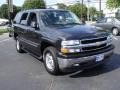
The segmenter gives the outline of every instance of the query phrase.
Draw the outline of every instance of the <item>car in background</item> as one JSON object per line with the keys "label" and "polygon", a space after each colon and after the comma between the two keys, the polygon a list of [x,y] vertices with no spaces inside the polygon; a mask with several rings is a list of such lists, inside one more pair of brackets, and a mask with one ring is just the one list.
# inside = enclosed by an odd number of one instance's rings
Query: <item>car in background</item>
{"label": "car in background", "polygon": [[97,20],[95,24],[92,24],[98,27],[101,27],[108,30],[114,35],[116,36],[119,35],[120,31],[120,19],[114,18],[116,17],[109,17],[105,18],[102,18]]}
{"label": "car in background", "polygon": [[9,21],[6,19],[0,19],[0,26],[2,26],[7,25]]}

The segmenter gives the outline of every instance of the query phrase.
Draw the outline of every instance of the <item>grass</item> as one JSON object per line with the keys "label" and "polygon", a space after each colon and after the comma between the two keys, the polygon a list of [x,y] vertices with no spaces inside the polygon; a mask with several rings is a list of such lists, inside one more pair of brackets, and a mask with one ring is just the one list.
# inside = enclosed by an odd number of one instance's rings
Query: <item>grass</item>
{"label": "grass", "polygon": [[8,30],[6,29],[0,29],[0,35],[2,35],[4,33],[8,33]]}

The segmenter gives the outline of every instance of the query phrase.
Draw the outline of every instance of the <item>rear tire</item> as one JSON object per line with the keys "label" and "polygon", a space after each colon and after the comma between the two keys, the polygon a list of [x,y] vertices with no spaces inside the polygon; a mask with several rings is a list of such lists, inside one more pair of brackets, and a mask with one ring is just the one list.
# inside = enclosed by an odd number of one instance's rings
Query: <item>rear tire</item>
{"label": "rear tire", "polygon": [[56,57],[56,49],[53,47],[48,47],[44,50],[43,54],[43,58],[45,67],[48,73],[52,74],[53,75],[58,75],[59,73],[59,68],[58,61]]}
{"label": "rear tire", "polygon": [[20,43],[19,39],[16,39],[16,48],[17,52],[22,53],[25,51],[22,49],[22,45]]}

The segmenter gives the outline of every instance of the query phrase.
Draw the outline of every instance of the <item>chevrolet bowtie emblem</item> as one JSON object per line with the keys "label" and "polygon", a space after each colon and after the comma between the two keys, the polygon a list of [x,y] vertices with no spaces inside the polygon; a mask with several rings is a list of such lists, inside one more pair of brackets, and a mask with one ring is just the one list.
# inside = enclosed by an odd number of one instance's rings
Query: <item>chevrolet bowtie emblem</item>
{"label": "chevrolet bowtie emblem", "polygon": [[96,46],[100,46],[102,44],[100,42],[96,42]]}

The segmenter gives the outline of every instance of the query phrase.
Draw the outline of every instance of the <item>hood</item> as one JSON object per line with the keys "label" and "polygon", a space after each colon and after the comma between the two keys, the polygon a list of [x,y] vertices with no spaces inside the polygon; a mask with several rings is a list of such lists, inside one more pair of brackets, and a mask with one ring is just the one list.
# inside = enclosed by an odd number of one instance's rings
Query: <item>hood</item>
{"label": "hood", "polygon": [[56,36],[58,35],[59,37],[59,35],[66,40],[72,40],[70,39],[75,40],[77,40],[90,38],[94,38],[106,36],[109,34],[102,30],[98,30],[100,29],[94,26],[86,25],[73,25],[75,26],[69,25],[71,26],[67,25],[69,26],[65,26],[50,28],[53,30],[54,30],[55,33],[53,33],[57,35]]}

